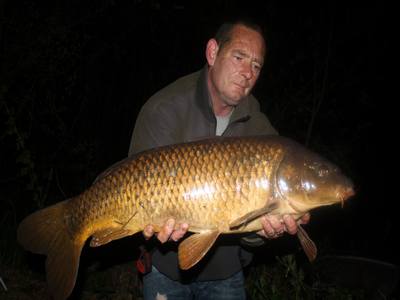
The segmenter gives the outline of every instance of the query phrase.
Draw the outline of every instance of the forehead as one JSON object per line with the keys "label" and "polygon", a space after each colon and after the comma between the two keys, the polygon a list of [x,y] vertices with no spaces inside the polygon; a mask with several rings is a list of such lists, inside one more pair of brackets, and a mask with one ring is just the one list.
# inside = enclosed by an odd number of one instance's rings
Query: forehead
{"label": "forehead", "polygon": [[254,30],[243,25],[236,25],[231,32],[231,36],[230,40],[225,47],[227,51],[231,50],[238,50],[242,51],[249,52],[248,54],[252,55],[260,59],[263,59],[265,52],[265,43],[263,38],[260,33]]}

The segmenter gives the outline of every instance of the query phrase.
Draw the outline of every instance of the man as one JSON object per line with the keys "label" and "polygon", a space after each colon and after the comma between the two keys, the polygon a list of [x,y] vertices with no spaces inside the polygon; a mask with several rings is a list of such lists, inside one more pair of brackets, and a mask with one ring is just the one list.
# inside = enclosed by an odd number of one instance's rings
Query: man
{"label": "man", "polygon": [[[215,37],[208,41],[205,52],[207,64],[202,70],[179,79],[157,93],[148,100],[139,113],[132,137],[129,155],[148,149],[165,145],[191,141],[218,135],[227,136],[238,136],[264,134],[278,134],[267,118],[259,109],[259,103],[250,93],[256,82],[263,66],[266,47],[260,28],[254,24],[243,22],[222,24]],[[152,253],[152,271],[144,276],[144,299],[150,299],[165,296],[165,299],[190,299],[194,297],[198,299],[245,299],[244,281],[242,271],[243,264],[250,262],[251,253],[242,248],[243,244],[260,244],[261,237],[252,237],[239,240],[219,239],[213,252],[208,254],[207,258],[189,271],[180,271],[177,262],[177,242],[189,229],[191,224],[178,224],[178,230],[173,230],[176,221],[169,219],[156,238],[161,242]],[[262,218],[263,230],[257,234],[266,238],[274,238],[282,235],[284,231],[295,234],[298,226],[292,217],[285,216],[283,222],[272,216]],[[142,232],[147,240],[154,235],[152,226],[148,225]],[[299,223],[307,223],[310,215],[305,215]]]}

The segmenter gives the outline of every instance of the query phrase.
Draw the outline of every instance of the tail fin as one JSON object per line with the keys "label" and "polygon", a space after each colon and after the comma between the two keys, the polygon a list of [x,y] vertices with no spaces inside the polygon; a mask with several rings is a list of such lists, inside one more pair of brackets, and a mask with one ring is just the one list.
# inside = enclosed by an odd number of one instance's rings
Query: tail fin
{"label": "tail fin", "polygon": [[47,255],[46,266],[46,273],[48,288],[51,294],[56,299],[66,299],[70,294],[75,284],[81,251],[85,241],[81,238],[72,236],[65,222],[65,216],[67,200],[46,208],[45,208],[34,213],[25,218],[18,227],[17,237],[20,244],[26,249],[32,252]]}

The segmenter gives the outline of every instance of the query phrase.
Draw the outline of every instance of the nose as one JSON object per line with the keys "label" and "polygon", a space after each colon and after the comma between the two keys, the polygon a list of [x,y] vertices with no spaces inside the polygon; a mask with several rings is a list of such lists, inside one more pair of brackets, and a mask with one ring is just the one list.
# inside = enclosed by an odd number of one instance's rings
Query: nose
{"label": "nose", "polygon": [[241,72],[242,76],[248,80],[250,80],[251,79],[253,75],[252,71],[252,67],[251,64],[244,63],[242,66]]}

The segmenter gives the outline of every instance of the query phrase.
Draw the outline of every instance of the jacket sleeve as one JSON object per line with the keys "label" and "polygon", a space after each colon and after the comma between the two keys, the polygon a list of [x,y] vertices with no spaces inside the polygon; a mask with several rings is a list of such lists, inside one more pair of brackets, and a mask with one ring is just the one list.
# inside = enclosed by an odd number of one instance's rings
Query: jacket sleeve
{"label": "jacket sleeve", "polygon": [[156,105],[151,105],[151,103],[146,103],[142,108],[137,118],[130,144],[128,156],[130,156],[136,153],[153,148],[176,143],[178,142],[177,138],[179,130],[177,121],[176,120],[177,116],[171,107],[164,103],[159,103]]}

